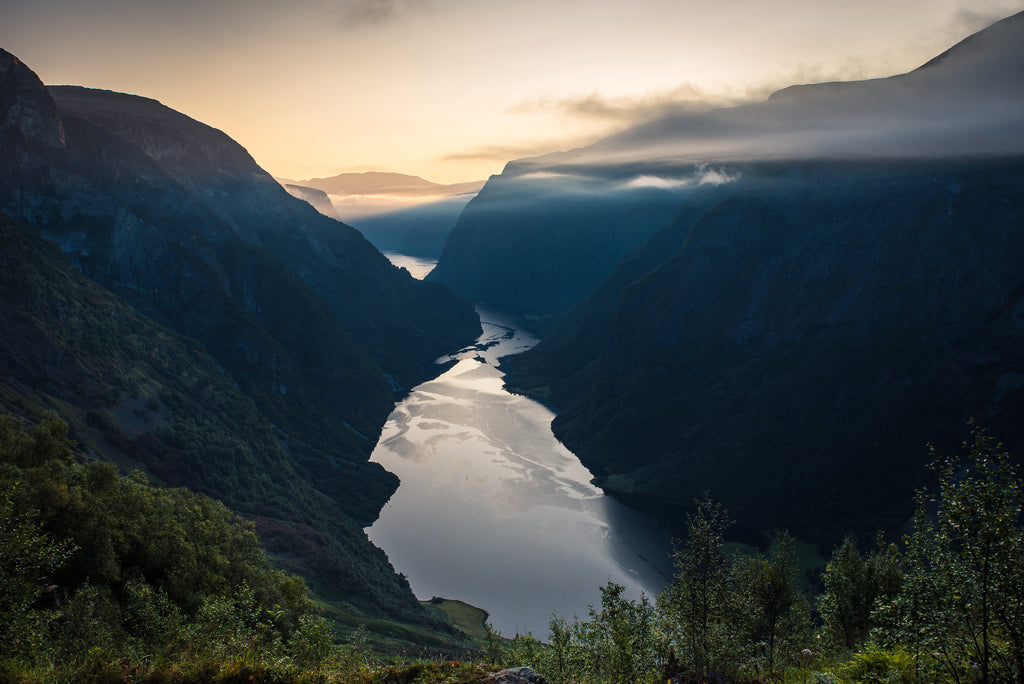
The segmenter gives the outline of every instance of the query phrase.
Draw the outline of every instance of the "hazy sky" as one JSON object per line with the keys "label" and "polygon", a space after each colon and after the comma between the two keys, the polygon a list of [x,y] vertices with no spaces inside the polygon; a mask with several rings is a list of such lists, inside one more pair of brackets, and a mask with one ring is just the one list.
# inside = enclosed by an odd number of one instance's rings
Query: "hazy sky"
{"label": "hazy sky", "polygon": [[760,97],[791,83],[884,76],[913,69],[969,34],[1024,8],[1022,0],[451,0],[0,0],[0,46],[18,56],[48,84],[75,84],[145,95],[226,132],[246,147],[263,167],[275,175],[303,179],[345,171],[379,169],[417,174],[441,183],[479,179],[498,172],[509,159],[575,147],[677,106],[696,107]]}

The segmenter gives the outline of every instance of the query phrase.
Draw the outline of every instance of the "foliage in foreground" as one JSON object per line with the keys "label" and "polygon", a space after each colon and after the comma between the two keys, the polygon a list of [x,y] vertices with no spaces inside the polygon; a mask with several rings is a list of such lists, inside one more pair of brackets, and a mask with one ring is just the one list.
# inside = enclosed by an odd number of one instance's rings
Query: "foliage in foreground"
{"label": "foliage in foreground", "polygon": [[111,661],[172,668],[183,662],[198,663],[283,654],[297,661],[317,661],[331,642],[331,632],[313,612],[303,580],[271,568],[251,527],[215,500],[180,489],[162,489],[149,486],[139,474],[122,478],[113,465],[99,462],[74,463],[64,423],[50,417],[26,433],[11,417],[0,417],[0,573],[3,583],[0,606],[0,670],[10,680],[19,672],[48,671],[47,680],[60,681],[69,673],[90,672]]}
{"label": "foliage in foreground", "polygon": [[936,458],[937,490],[918,492],[915,520],[899,545],[879,541],[866,555],[851,538],[835,549],[823,575],[815,614],[800,587],[792,537],[780,532],[767,554],[725,553],[724,533],[730,523],[727,513],[707,495],[688,518],[688,537],[675,553],[675,576],[656,601],[627,599],[623,586],[611,583],[601,588],[601,604],[571,621],[553,615],[545,642],[529,634],[506,639],[491,630],[480,652],[463,654],[465,660],[386,658],[368,648],[364,630],[340,645],[324,620],[313,613],[302,581],[271,569],[250,528],[217,502],[182,490],[150,488],[140,476],[120,477],[111,465],[73,463],[62,423],[47,419],[26,435],[12,419],[0,419],[0,615],[0,682],[344,682],[359,684],[483,682],[491,670],[531,664],[554,684],[678,681],[888,682],[1004,682],[1024,679],[1024,534],[1021,481],[1004,449],[976,428],[961,457]]}
{"label": "foliage in foreground", "polygon": [[1021,481],[1006,451],[984,432],[974,426],[961,455],[936,458],[937,490],[917,493],[917,511],[909,531],[898,545],[877,540],[875,549],[863,555],[853,539],[847,539],[834,551],[821,579],[825,592],[816,600],[816,616],[800,590],[792,539],[782,532],[767,554],[725,554],[723,538],[729,522],[727,513],[706,495],[688,519],[688,539],[675,553],[675,575],[655,604],[624,600],[620,585],[604,586],[600,611],[592,608],[587,619],[568,623],[555,615],[549,623],[548,644],[518,635],[504,651],[503,665],[535,663],[553,683],[664,681],[671,677],[697,677],[692,681],[815,681],[836,684],[859,682],[1024,682],[1024,531]]}

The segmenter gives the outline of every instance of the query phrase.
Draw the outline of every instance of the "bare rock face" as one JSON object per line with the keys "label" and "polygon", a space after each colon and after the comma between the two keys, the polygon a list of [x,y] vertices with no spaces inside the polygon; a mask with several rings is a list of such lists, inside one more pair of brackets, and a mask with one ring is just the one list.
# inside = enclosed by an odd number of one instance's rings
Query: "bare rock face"
{"label": "bare rock face", "polygon": [[52,147],[62,147],[65,143],[63,127],[57,113],[57,108],[52,98],[44,96],[45,90],[37,75],[10,53],[0,49],[0,135],[16,134],[28,141]]}
{"label": "bare rock face", "polygon": [[488,675],[488,681],[497,684],[547,684],[547,680],[531,667],[525,666],[521,667],[507,669]]}

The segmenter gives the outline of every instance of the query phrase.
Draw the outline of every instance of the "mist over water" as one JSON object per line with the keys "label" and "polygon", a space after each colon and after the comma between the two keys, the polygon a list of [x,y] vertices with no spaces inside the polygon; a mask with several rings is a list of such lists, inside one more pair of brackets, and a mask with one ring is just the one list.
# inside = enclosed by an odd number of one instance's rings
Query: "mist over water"
{"label": "mist over water", "polygon": [[439,378],[416,387],[391,415],[371,458],[400,477],[402,484],[367,533],[372,541],[386,551],[396,570],[407,575],[414,592],[421,600],[437,596],[464,600],[489,611],[491,624],[506,636],[529,631],[540,638],[546,636],[548,620],[554,611],[567,618],[585,615],[588,604],[599,604],[599,587],[610,580],[625,585],[631,598],[658,593],[670,572],[668,535],[649,518],[624,507],[590,483],[591,473],[550,433],[551,411],[537,402],[504,392],[497,359],[532,347],[538,341],[492,313],[480,311],[484,331],[477,344],[449,357],[456,364]]}

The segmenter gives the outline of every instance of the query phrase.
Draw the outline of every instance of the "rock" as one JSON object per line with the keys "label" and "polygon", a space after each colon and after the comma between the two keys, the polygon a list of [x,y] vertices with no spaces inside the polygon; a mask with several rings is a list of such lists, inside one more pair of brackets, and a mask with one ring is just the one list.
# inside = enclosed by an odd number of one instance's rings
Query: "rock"
{"label": "rock", "polygon": [[488,675],[487,681],[496,684],[547,684],[547,680],[531,667],[524,666],[522,667],[511,668],[496,672]]}

